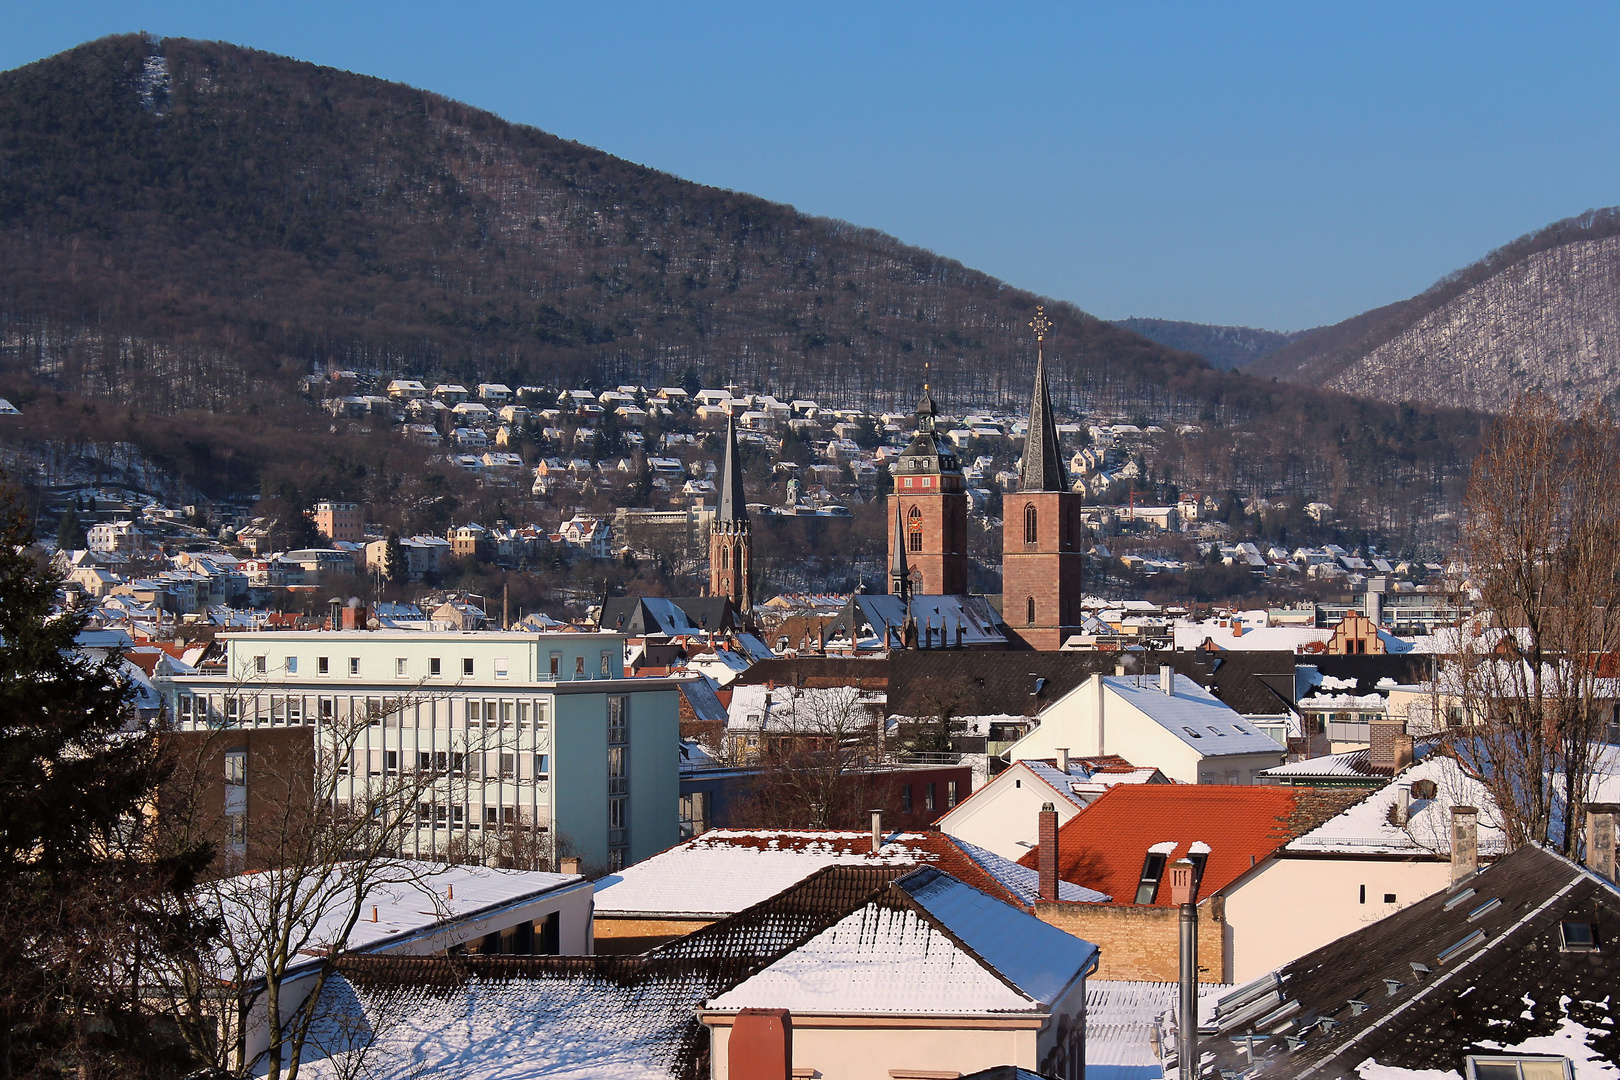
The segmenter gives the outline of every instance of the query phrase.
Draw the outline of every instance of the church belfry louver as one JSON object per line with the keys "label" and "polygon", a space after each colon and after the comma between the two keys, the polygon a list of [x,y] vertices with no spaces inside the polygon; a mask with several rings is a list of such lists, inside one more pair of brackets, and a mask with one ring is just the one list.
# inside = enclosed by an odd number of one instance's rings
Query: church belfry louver
{"label": "church belfry louver", "polygon": [[743,487],[741,462],[738,451],[734,418],[728,415],[724,463],[716,515],[711,527],[709,549],[709,595],[729,598],[739,614],[750,612],[753,589],[751,533]]}
{"label": "church belfry louver", "polygon": [[1037,358],[1025,446],[1019,473],[1019,489],[1003,496],[1003,619],[1008,629],[1027,649],[1057,650],[1070,635],[1081,632],[1083,552],[1082,496],[1072,491],[1069,476],[1062,460],[1044,364],[1044,338],[1052,327],[1041,307],[1030,324],[1037,338]]}

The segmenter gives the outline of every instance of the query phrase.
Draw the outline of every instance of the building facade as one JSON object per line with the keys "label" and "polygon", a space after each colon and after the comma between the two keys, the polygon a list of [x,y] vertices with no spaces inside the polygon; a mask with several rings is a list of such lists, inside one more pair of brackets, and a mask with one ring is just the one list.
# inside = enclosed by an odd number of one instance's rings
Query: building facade
{"label": "building facade", "polygon": [[612,869],[644,858],[679,840],[678,689],[669,679],[624,678],[622,636],[609,633],[551,634],[508,632],[326,631],[230,635],[223,669],[214,673],[174,675],[164,685],[170,711],[181,729],[309,727],[319,759],[334,762],[336,800],[356,805],[412,776],[425,778],[413,790],[419,801],[415,839],[406,854],[489,849],[489,835],[545,853],[552,866],[561,855],[580,855],[587,865]]}
{"label": "building facade", "polygon": [[364,539],[361,507],[359,503],[323,501],[316,504],[312,517],[317,529],[332,542],[360,543]]}
{"label": "building facade", "polygon": [[[936,432],[938,409],[926,388],[916,411],[917,435],[897,460],[892,470],[894,486],[889,505],[890,515],[899,521],[890,539],[889,564],[892,568],[902,561],[908,568],[911,594],[967,594],[967,497],[959,459]],[[891,573],[890,592],[900,592]]]}

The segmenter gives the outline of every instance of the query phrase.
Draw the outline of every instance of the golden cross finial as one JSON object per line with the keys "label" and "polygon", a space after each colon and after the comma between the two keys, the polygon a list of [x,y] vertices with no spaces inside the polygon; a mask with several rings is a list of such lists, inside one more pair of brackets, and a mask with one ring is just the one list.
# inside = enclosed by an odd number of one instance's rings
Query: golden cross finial
{"label": "golden cross finial", "polygon": [[1044,306],[1038,306],[1036,316],[1028,325],[1034,330],[1038,343],[1043,341],[1047,333],[1051,330],[1053,325],[1044,315]]}

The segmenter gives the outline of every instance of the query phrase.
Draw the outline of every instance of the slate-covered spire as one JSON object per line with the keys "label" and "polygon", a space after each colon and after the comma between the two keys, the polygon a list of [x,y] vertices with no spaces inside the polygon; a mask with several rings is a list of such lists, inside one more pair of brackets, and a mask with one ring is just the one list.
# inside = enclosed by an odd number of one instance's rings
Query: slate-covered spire
{"label": "slate-covered spire", "polygon": [[1020,491],[1070,491],[1070,482],[1061,455],[1044,366],[1043,340],[1051,325],[1045,318],[1043,308],[1038,308],[1035,320],[1030,324],[1037,334],[1037,363],[1025,445],[1020,471]]}
{"label": "slate-covered spire", "polygon": [[727,424],[725,456],[718,502],[716,520],[723,522],[739,522],[748,520],[742,478],[742,470],[737,444],[734,418],[728,414]]}
{"label": "slate-covered spire", "polygon": [[891,587],[891,594],[904,598],[909,597],[911,580],[906,553],[906,538],[900,501],[897,497],[894,501],[896,510],[892,550],[889,572]]}

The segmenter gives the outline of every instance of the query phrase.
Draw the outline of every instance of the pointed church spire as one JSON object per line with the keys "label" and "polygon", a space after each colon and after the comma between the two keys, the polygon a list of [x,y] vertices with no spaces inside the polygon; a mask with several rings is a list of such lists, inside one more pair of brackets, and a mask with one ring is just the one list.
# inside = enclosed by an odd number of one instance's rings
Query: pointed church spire
{"label": "pointed church spire", "polygon": [[716,521],[747,521],[746,501],[743,489],[741,464],[737,444],[734,418],[728,413],[724,464],[722,473]]}
{"label": "pointed church spire", "polygon": [[1020,471],[1020,491],[1069,491],[1070,483],[1061,455],[1044,366],[1043,341],[1052,324],[1044,317],[1044,307],[1038,307],[1036,317],[1030,324],[1037,337],[1037,363],[1024,451]]}
{"label": "pointed church spire", "polygon": [[911,580],[906,553],[906,538],[900,500],[894,499],[896,511],[890,570],[891,593],[905,598],[909,597]]}

